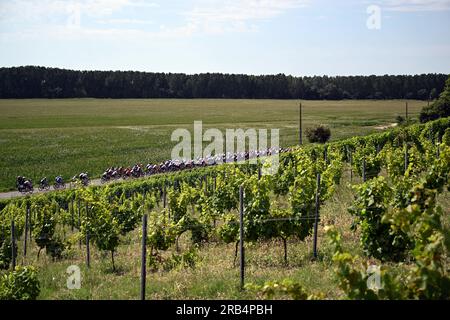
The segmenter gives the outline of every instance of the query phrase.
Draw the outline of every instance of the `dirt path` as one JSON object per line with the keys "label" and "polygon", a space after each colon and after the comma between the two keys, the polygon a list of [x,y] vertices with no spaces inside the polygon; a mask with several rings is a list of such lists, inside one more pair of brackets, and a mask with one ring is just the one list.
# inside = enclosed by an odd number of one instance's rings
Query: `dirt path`
{"label": "dirt path", "polygon": [[399,125],[396,123],[390,123],[392,124],[384,125],[375,126],[375,129],[380,130],[385,130],[391,128],[393,128]]}

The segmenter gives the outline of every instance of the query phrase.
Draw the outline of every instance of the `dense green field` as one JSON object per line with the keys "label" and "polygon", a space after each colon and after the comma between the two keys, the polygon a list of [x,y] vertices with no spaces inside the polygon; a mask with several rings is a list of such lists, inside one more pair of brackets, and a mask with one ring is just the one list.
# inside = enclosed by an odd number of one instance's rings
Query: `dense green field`
{"label": "dense green field", "polygon": [[[0,166],[0,190],[4,191],[14,189],[16,175],[24,175],[37,181],[44,176],[51,178],[61,173],[66,179],[82,171],[87,171],[93,176],[99,176],[106,167],[117,165],[132,165],[138,162],[155,162],[170,158],[171,150],[176,143],[170,141],[171,133],[178,128],[185,128],[192,131],[194,120],[202,120],[205,129],[214,127],[223,130],[227,128],[280,128],[281,146],[288,146],[296,144],[298,140],[298,101],[289,100],[125,100],[69,99],[71,100],[0,100],[0,145],[1,149]],[[303,101],[304,128],[319,123],[331,126],[333,140],[358,135],[363,135],[380,130],[377,126],[389,125],[394,122],[397,115],[405,115],[405,101],[360,101]],[[425,103],[421,101],[409,101],[409,109],[412,116],[416,115]]]}

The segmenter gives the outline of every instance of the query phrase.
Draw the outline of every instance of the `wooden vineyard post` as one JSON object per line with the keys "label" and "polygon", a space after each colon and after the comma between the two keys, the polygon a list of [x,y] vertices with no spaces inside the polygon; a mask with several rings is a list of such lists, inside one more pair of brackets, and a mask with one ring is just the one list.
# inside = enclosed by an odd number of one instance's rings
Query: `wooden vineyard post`
{"label": "wooden vineyard post", "polygon": [[438,132],[438,142],[436,154],[437,158],[441,157],[440,156],[440,145],[442,142],[442,138]]}
{"label": "wooden vineyard post", "polygon": [[303,144],[302,133],[302,103],[300,103],[299,106],[299,145],[302,145]]}
{"label": "wooden vineyard post", "polygon": [[258,164],[258,180],[260,180],[262,176],[262,172],[261,165]]}
{"label": "wooden vineyard post", "polygon": [[146,259],[147,251],[146,253],[147,232],[147,214],[144,214],[143,218],[142,219],[142,242],[141,263],[141,271],[140,296],[141,300],[145,300],[146,282]]}
{"label": "wooden vineyard post", "polygon": [[245,276],[245,261],[244,234],[244,220],[243,222],[244,216],[244,190],[243,185],[241,185],[239,190],[240,212],[240,239],[239,243],[240,253],[240,290],[244,290]]}
{"label": "wooden vineyard post", "polygon": [[404,163],[404,172],[406,173],[407,170],[409,165],[409,161],[408,148],[408,144],[405,145]]}
{"label": "wooden vineyard post", "polygon": [[15,246],[16,248],[15,241],[15,229],[14,220],[11,220],[11,244],[12,262],[12,269],[14,272],[16,265],[16,251]]}
{"label": "wooden vineyard post", "polygon": [[29,220],[28,222],[29,228],[29,234],[30,244],[32,240],[32,215],[33,213],[30,206],[29,217],[28,216]]}
{"label": "wooden vineyard post", "polygon": [[293,170],[293,174],[294,178],[295,179],[297,175],[297,163],[296,165],[295,161],[293,161],[293,167],[292,165]]}
{"label": "wooden vineyard post", "polygon": [[363,163],[362,174],[363,182],[366,182],[366,160],[364,155],[363,159]]}
{"label": "wooden vineyard post", "polygon": [[73,234],[74,230],[74,226],[75,222],[74,217],[74,201],[75,200],[71,199],[71,231]]}
{"label": "wooden vineyard post", "polygon": [[408,125],[409,121],[408,108],[408,103],[406,100],[405,109],[406,116],[405,120],[406,118],[406,122]]}
{"label": "wooden vineyard post", "polygon": [[30,206],[31,205],[27,204],[26,212],[25,223],[24,239],[23,256],[26,257],[27,251],[27,245],[28,231],[28,227],[30,210]]}
{"label": "wooden vineyard post", "polygon": [[[86,262],[87,268],[90,268],[90,232],[88,228],[86,228]],[[85,205],[86,213],[86,219],[88,219],[89,215],[89,210],[87,201]]]}
{"label": "wooden vineyard post", "polygon": [[353,165],[352,154],[347,145],[347,152],[349,160],[350,168],[350,181],[352,184],[353,176],[353,167],[352,167]]}
{"label": "wooden vineyard post", "polygon": [[[77,202],[78,206],[77,204],[78,216],[78,231],[82,230],[81,229],[81,207],[80,200],[78,200]],[[79,249],[81,250],[82,241],[80,237],[79,244]]]}
{"label": "wooden vineyard post", "polygon": [[86,262],[87,268],[90,268],[90,244],[89,246],[90,239],[90,235],[88,230],[86,233]]}
{"label": "wooden vineyard post", "polygon": [[166,208],[167,203],[166,202],[166,188],[164,184],[163,191],[163,208]]}
{"label": "wooden vineyard post", "polygon": [[314,259],[317,259],[317,237],[318,229],[319,215],[320,195],[320,185],[321,177],[319,173],[317,176],[317,186],[315,200],[315,218],[314,229],[313,248],[313,253]]}

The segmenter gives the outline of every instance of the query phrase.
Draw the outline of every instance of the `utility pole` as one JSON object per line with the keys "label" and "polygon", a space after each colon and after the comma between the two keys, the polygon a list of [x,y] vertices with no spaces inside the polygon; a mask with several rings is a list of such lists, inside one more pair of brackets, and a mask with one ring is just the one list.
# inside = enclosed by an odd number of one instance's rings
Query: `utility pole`
{"label": "utility pole", "polygon": [[302,145],[302,103],[300,103],[299,106],[299,145]]}
{"label": "utility pole", "polygon": [[405,118],[407,125],[409,123],[408,108],[408,103],[406,100],[406,120]]}

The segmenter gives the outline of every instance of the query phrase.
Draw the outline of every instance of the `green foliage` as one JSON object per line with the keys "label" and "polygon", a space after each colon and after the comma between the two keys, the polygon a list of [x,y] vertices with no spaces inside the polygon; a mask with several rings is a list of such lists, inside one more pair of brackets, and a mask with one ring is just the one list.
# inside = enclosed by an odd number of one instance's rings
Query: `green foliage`
{"label": "green foliage", "polygon": [[[407,192],[403,187],[404,197],[399,197],[401,205],[386,211],[383,205],[376,205],[376,197],[388,193],[385,183],[381,179],[375,180],[368,185],[364,184],[361,188],[366,189],[369,201],[372,205],[371,213],[377,212],[377,216],[382,215],[381,223],[390,227],[390,235],[401,234],[403,239],[409,243],[408,249],[413,261],[413,265],[399,265],[406,268],[407,277],[396,274],[394,266],[382,266],[379,273],[381,288],[372,289],[367,286],[370,275],[367,270],[367,265],[363,268],[357,262],[359,257],[354,257],[342,249],[341,237],[334,227],[327,227],[326,231],[331,243],[334,247],[334,254],[333,259],[340,286],[350,299],[450,299],[450,277],[446,265],[446,261],[450,247],[450,230],[442,224],[443,211],[436,203],[437,194],[443,191],[444,186],[449,187],[450,148],[446,147],[442,152],[440,158],[436,159],[421,183],[411,188]],[[390,245],[396,245],[393,241]]]}
{"label": "green foliage", "polygon": [[355,195],[355,199],[348,211],[357,218],[353,226],[359,225],[361,232],[361,244],[367,254],[381,260],[399,261],[405,259],[409,245],[408,239],[402,231],[393,232],[388,223],[382,223],[382,218],[387,211],[392,200],[393,191],[388,185],[384,177],[379,177],[354,187]]}
{"label": "green foliage", "polygon": [[443,134],[442,140],[442,144],[443,142],[446,146],[450,146],[450,128],[447,128],[444,135]]}
{"label": "green foliage", "polygon": [[359,262],[359,257],[353,256],[349,253],[344,251],[342,245],[342,241],[340,233],[332,226],[327,226],[325,229],[329,241],[334,247],[333,261],[334,265],[334,271],[338,280],[339,286],[345,293],[349,299],[364,300],[393,299],[403,299],[407,296],[402,292],[403,284],[399,279],[395,279],[381,267],[379,273],[381,288],[371,287],[368,285],[371,275],[368,271],[368,263],[364,263]]}
{"label": "green foliage", "polygon": [[259,239],[265,239],[270,238],[274,235],[274,230],[271,223],[266,221],[270,216],[270,200],[269,196],[270,188],[269,179],[264,179],[258,180],[258,176],[251,176],[245,181],[244,185],[244,236],[246,241],[256,241]]}
{"label": "green foliage", "polygon": [[222,241],[227,244],[236,242],[239,238],[239,220],[236,214],[230,213],[228,213],[222,217],[223,222],[217,229],[217,233]]}
{"label": "green foliage", "polygon": [[[7,240],[3,240],[0,249],[0,270],[8,269],[12,260],[12,244],[11,242],[8,238]],[[18,250],[17,252],[18,247],[16,242],[15,244],[15,248],[16,258]]]}
{"label": "green foliage", "polygon": [[397,124],[401,125],[405,123],[405,118],[403,116],[399,115],[397,115],[395,119]]}
{"label": "green foliage", "polygon": [[450,117],[450,76],[446,82],[444,90],[440,95],[437,101],[429,106],[423,108],[420,114],[420,121],[423,123],[441,118]]}
{"label": "green foliage", "polygon": [[0,278],[0,300],[35,300],[38,296],[40,292],[40,285],[38,279],[36,270],[31,266],[24,266],[26,267],[17,266],[15,270],[2,275]]}
{"label": "green foliage", "polygon": [[[55,231],[58,221],[58,216],[56,213],[58,207],[57,203],[53,201],[49,203],[46,203],[44,198],[40,198],[33,202],[31,206],[31,210],[36,213],[35,218],[33,222],[33,234],[35,242],[39,246],[40,250],[49,247],[51,247],[54,240],[55,235]],[[51,252],[52,250],[48,251]]]}
{"label": "green foliage", "polygon": [[198,253],[198,249],[195,247],[191,247],[189,250],[181,254],[173,253],[172,254],[169,259],[168,259],[163,262],[162,266],[165,271],[169,271],[175,269],[179,270],[189,268],[193,269],[200,260],[199,254]]}
{"label": "green foliage", "polygon": [[256,292],[260,296],[268,300],[273,300],[275,297],[280,296],[282,297],[287,296],[294,300],[317,300],[323,298],[323,294],[315,295],[307,294],[303,287],[299,284],[292,281],[288,279],[285,279],[280,282],[272,281],[265,282],[264,285],[257,285],[252,283],[246,284],[245,289]]}
{"label": "green foliage", "polygon": [[117,220],[111,212],[109,204],[106,198],[102,194],[102,193],[94,189],[84,189],[82,195],[83,200],[87,204],[81,224],[81,231],[84,237],[88,234],[91,241],[93,241],[98,249],[111,252],[111,256],[113,268],[115,271],[114,254],[119,244],[120,240],[121,228]]}
{"label": "green foliage", "polygon": [[17,240],[19,239],[19,235],[23,232],[24,226],[23,206],[24,205],[20,206],[14,203],[8,203],[0,213],[0,270],[4,269],[8,269],[10,264],[12,260],[12,252],[11,229],[11,221],[14,220],[15,228],[15,240],[16,238],[15,248],[16,258],[17,256]]}
{"label": "green foliage", "polygon": [[170,189],[168,192],[168,202],[169,210],[172,218],[176,223],[180,220],[186,215],[189,202],[189,196],[187,193],[183,192],[178,192],[180,191],[174,189]]}
{"label": "green foliage", "polygon": [[238,191],[239,189],[239,179],[226,179],[226,175],[229,177],[234,175],[236,172],[234,169],[233,171],[227,167],[225,167],[222,172],[219,170],[217,170],[217,182],[216,189],[212,197],[212,203],[211,205],[213,209],[218,214],[223,214],[238,207],[239,199]]}
{"label": "green foliage", "polygon": [[154,206],[154,197],[149,197],[145,198],[141,195],[139,193],[135,199],[125,199],[121,202],[112,203],[111,205],[112,217],[116,220],[118,225],[120,229],[120,233],[124,235],[130,232],[136,228],[141,221],[142,217],[143,210],[152,210]]}
{"label": "green foliage", "polygon": [[166,218],[165,214],[162,215],[156,212],[152,212],[149,216],[148,224],[148,228],[147,243],[151,248],[157,251],[162,250],[164,251],[169,249],[175,242],[178,233],[178,229],[176,224],[170,221]]}
{"label": "green foliage", "polygon": [[274,193],[277,195],[287,195],[289,191],[289,188],[293,185],[295,178],[297,168],[296,164],[295,155],[294,153],[290,153],[286,154],[281,154],[279,164],[279,169],[273,177],[272,181]]}
{"label": "green foliage", "polygon": [[299,156],[297,160],[297,173],[295,177],[294,185],[290,187],[289,194],[289,200],[293,219],[299,219],[293,222],[296,226],[296,230],[295,234],[300,240],[304,240],[311,232],[314,224],[315,206],[315,197],[317,189],[317,173],[315,164],[309,157],[303,156]]}
{"label": "green foliage", "polygon": [[311,128],[307,128],[305,132],[306,137],[308,138],[309,142],[314,143],[325,143],[329,140],[331,136],[331,132],[329,128],[322,125],[318,125],[318,126]]}
{"label": "green foliage", "polygon": [[366,179],[371,179],[377,176],[381,170],[381,166],[382,162],[380,154],[377,154],[375,145],[367,145],[365,146],[359,146],[353,154],[353,169],[357,172],[360,177],[363,177],[363,173],[364,161],[365,163],[365,175]]}
{"label": "green foliage", "polygon": [[63,258],[63,254],[67,247],[67,245],[61,238],[57,236],[52,239],[46,246],[46,253],[50,255],[51,256],[53,260],[61,259]]}

